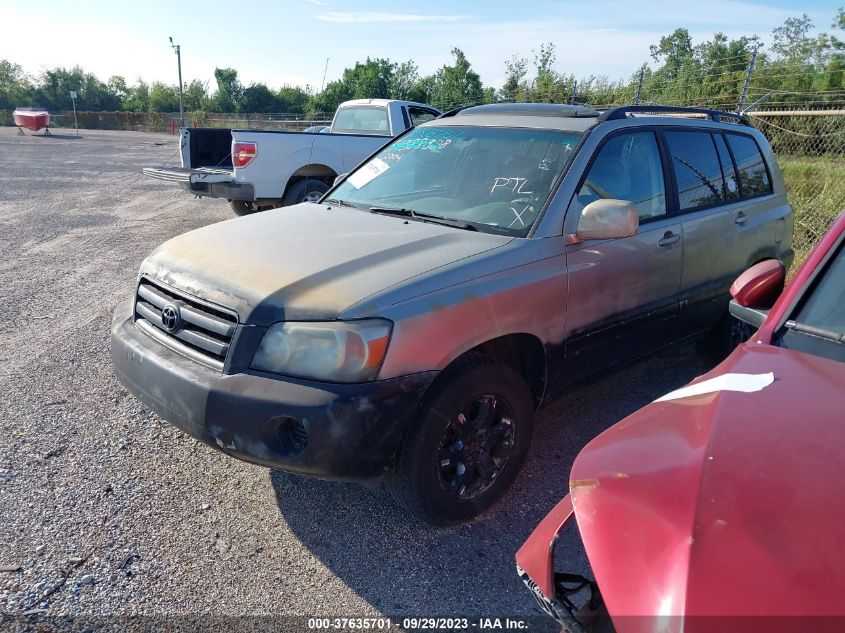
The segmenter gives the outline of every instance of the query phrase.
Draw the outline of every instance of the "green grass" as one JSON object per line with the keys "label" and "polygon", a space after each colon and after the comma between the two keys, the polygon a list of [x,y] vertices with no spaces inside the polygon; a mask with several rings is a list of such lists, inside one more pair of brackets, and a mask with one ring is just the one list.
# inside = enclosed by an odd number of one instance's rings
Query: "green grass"
{"label": "green grass", "polygon": [[795,227],[794,234],[795,265],[802,262],[813,246],[845,208],[845,159],[838,159],[827,157],[793,157],[782,155],[777,158],[783,172],[789,202],[793,210]]}

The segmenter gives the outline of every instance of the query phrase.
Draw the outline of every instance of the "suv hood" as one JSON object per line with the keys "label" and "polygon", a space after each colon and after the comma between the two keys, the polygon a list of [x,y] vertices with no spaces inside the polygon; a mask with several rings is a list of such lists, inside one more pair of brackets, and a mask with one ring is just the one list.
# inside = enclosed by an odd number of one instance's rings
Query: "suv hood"
{"label": "suv hood", "polygon": [[345,309],[379,291],[457,261],[509,243],[513,238],[475,232],[350,209],[307,203],[213,224],[169,240],[153,252],[142,265],[141,273],[198,297],[236,311],[242,324],[267,325],[282,320],[329,320],[338,318]]}
{"label": "suv hood", "polygon": [[601,434],[584,448],[573,465],[570,486],[578,526],[601,593],[620,632],[637,630],[646,619],[625,616],[687,616],[666,621],[667,630],[713,630],[714,622],[689,616],[726,615],[845,614],[841,597],[845,587],[845,550],[842,546],[845,506],[842,502],[845,432],[842,410],[845,376],[842,363],[785,349],[749,343],[741,346],[724,362],[695,383],[726,374],[773,375],[773,381],[755,392],[721,391],[654,402]]}

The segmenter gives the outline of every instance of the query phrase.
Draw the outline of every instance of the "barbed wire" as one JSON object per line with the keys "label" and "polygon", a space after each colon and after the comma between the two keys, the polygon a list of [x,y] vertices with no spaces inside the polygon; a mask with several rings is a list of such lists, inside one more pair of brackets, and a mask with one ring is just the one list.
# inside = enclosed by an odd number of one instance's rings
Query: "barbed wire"
{"label": "barbed wire", "polygon": [[750,114],[755,120],[765,125],[790,134],[804,138],[826,138],[834,136],[840,136],[845,134],[845,126],[843,129],[825,134],[817,133],[811,134],[805,133],[779,126],[775,124],[763,117],[755,116],[752,112]]}

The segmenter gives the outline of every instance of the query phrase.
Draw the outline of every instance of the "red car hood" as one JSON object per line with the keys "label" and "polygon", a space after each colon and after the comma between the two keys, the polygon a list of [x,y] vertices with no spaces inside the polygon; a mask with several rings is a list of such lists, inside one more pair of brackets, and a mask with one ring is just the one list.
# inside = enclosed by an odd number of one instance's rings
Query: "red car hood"
{"label": "red car hood", "polygon": [[[841,363],[780,348],[750,344],[741,345],[726,361],[693,384],[728,373],[763,375],[772,373],[775,381],[751,393],[723,391],[653,403],[598,436],[580,453],[573,466],[570,487],[579,529],[602,595],[620,633],[654,628],[654,618],[625,618],[632,615],[669,616],[726,615],[845,614],[845,500],[845,366]],[[711,624],[706,619],[666,618],[663,630],[705,630]]]}

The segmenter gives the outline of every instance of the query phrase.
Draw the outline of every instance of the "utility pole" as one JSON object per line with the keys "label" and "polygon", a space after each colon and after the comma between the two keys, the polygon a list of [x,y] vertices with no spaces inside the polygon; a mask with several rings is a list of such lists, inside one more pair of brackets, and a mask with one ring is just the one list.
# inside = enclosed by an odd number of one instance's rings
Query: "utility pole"
{"label": "utility pole", "polygon": [[635,98],[635,105],[640,105],[641,93],[643,84],[644,76],[644,67],[641,67],[639,75],[638,85]]}
{"label": "utility pole", "polygon": [[737,106],[737,112],[741,112],[745,102],[750,83],[750,80],[754,69],[757,53],[757,47],[752,52],[752,54],[746,74],[744,85]]}
{"label": "utility pole", "polygon": [[76,132],[76,137],[79,138],[78,129],[78,123],[76,105],[76,101],[78,97],[78,93],[74,90],[69,91],[69,95],[72,100],[73,105],[74,117]]}
{"label": "utility pole", "polygon": [[181,61],[180,44],[174,44],[171,36],[170,39],[170,45],[175,51],[177,58],[179,85],[180,118],[180,127],[184,127],[183,88],[181,69]]}

